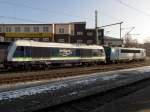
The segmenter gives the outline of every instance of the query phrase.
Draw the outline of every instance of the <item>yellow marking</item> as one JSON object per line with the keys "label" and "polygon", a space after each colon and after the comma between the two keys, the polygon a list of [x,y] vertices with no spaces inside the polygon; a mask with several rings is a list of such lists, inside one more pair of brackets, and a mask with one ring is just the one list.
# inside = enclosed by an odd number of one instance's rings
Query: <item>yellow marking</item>
{"label": "yellow marking", "polygon": [[52,37],[53,34],[51,33],[27,33],[29,32],[25,33],[21,33],[11,32],[6,32],[5,35],[6,39],[8,37],[9,39],[9,37],[13,38],[11,37],[18,38],[47,38]]}

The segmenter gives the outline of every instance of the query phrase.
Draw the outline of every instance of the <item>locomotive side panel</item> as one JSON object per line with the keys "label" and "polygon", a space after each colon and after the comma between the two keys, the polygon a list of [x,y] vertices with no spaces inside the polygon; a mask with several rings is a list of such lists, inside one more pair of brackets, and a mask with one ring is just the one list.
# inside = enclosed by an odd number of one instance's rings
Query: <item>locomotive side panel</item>
{"label": "locomotive side panel", "polygon": [[144,60],[146,56],[145,51],[145,49],[137,48],[127,48],[115,47],[111,47],[110,60],[110,61],[114,62],[118,61],[117,62],[121,61],[125,61],[140,60]]}

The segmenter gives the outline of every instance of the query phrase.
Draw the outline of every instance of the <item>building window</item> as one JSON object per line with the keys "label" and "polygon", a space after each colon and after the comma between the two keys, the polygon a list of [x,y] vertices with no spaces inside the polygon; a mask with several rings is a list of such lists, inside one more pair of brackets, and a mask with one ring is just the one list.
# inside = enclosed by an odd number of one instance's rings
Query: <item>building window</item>
{"label": "building window", "polygon": [[2,28],[0,26],[0,32],[2,32]]}
{"label": "building window", "polygon": [[59,28],[59,33],[64,33],[64,28]]}
{"label": "building window", "polygon": [[77,43],[82,43],[82,40],[77,40]]}
{"label": "building window", "polygon": [[98,32],[98,36],[102,36],[102,32]]}
{"label": "building window", "polygon": [[83,32],[77,32],[77,35],[82,36],[83,34]]}
{"label": "building window", "polygon": [[87,44],[93,44],[93,40],[87,40]]}
{"label": "building window", "polygon": [[49,38],[43,38],[44,43],[45,42],[48,42],[49,40]]}
{"label": "building window", "polygon": [[34,41],[39,41],[39,38],[33,38]]}
{"label": "building window", "polygon": [[6,32],[11,32],[11,27],[6,27]]}
{"label": "building window", "polygon": [[43,27],[43,32],[49,32],[49,28],[47,27]]}
{"label": "building window", "polygon": [[24,27],[24,32],[30,32],[30,27]]}
{"label": "building window", "polygon": [[13,40],[22,40],[20,38],[16,38]]}
{"label": "building window", "polygon": [[28,38],[24,38],[24,40],[31,40],[33,39]]}
{"label": "building window", "polygon": [[21,31],[20,27],[15,27],[15,32],[21,32]]}
{"label": "building window", "polygon": [[39,32],[39,27],[35,27],[33,28],[34,32]]}
{"label": "building window", "polygon": [[3,42],[4,41],[4,37],[2,36],[0,36],[0,42]]}
{"label": "building window", "polygon": [[108,42],[108,45],[112,45],[112,42]]}
{"label": "building window", "polygon": [[63,39],[58,39],[59,44],[60,43],[64,43],[66,41]]}
{"label": "building window", "polygon": [[71,30],[71,35],[74,35],[74,30]]}
{"label": "building window", "polygon": [[87,32],[87,36],[93,36],[93,33],[91,32]]}

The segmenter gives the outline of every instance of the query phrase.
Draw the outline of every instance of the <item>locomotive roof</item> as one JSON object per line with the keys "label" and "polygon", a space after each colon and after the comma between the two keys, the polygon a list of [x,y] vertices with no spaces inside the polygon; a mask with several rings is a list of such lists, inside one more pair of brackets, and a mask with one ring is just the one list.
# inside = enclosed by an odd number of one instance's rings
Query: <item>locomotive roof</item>
{"label": "locomotive roof", "polygon": [[17,46],[26,46],[41,47],[54,47],[58,48],[56,47],[69,48],[76,48],[91,49],[103,49],[103,46],[94,45],[90,45],[76,44],[62,43],[47,42],[41,42],[30,40],[18,40],[13,43]]}
{"label": "locomotive roof", "polygon": [[132,48],[124,47],[114,47],[104,46],[107,47],[115,49],[120,49],[133,50],[143,50],[145,48],[136,48],[130,47]]}

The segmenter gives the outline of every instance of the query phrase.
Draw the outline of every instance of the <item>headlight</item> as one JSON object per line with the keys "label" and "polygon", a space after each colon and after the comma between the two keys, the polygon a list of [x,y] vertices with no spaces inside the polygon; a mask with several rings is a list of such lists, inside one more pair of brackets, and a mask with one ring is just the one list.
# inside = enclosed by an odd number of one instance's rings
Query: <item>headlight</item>
{"label": "headlight", "polygon": [[115,50],[116,49],[112,48],[112,52],[115,52]]}

